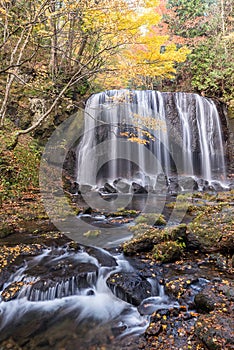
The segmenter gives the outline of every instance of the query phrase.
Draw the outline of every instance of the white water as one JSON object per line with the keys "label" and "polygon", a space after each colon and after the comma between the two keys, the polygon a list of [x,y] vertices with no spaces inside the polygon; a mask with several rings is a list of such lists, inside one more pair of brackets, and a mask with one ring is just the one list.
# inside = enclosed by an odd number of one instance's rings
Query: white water
{"label": "white water", "polygon": [[[113,273],[121,271],[130,272],[134,271],[133,267],[128,263],[122,255],[115,256],[117,266],[104,266],[103,263],[99,263],[96,257],[90,255],[84,251],[75,252],[67,251],[61,248],[56,248],[57,251],[48,249],[38,256],[31,259],[21,268],[14,274],[10,278],[4,285],[1,293],[14,282],[23,282],[24,285],[15,299],[8,301],[0,300],[0,338],[8,335],[8,329],[13,336],[16,331],[18,322],[24,324],[28,319],[48,315],[48,319],[60,322],[66,317],[74,320],[74,323],[78,325],[89,320],[95,320],[96,326],[106,324],[110,326],[117,327],[124,326],[118,337],[123,337],[132,334],[142,334],[149,324],[149,312],[142,316],[134,306],[116,297],[107,286],[106,282],[108,277]],[[70,262],[93,263],[98,269],[97,277],[93,272],[88,273],[86,277],[88,286],[84,287],[77,285],[76,276],[68,277],[51,287],[37,289],[34,284],[41,280],[44,281],[44,275],[32,276],[30,271],[39,266],[45,266],[50,270],[54,267],[58,266],[68,258]],[[159,286],[160,294],[150,301],[152,310],[160,308],[167,308],[171,307],[169,299],[164,294],[163,287]],[[106,254],[107,257],[111,257],[109,253],[100,248],[100,253]],[[151,280],[152,285],[158,285],[157,280]],[[45,281],[50,282],[50,277]],[[85,339],[85,333],[81,336]],[[25,326],[27,329],[27,322]]]}
{"label": "white water", "polygon": [[[183,175],[198,176],[209,181],[215,179],[222,180],[226,179],[222,130],[217,110],[213,101],[195,94],[177,93],[163,93],[155,91],[141,91],[113,90],[92,95],[86,105],[84,136],[78,148],[77,177],[78,183],[96,185],[100,177],[103,182],[121,177],[133,180],[137,178],[138,182],[145,185],[145,175],[155,176],[163,172],[169,176],[175,173]],[[120,131],[133,131],[132,127],[138,122],[141,130],[135,131],[134,136],[143,139],[139,132],[149,131],[152,137],[146,145],[136,142],[130,142],[127,137],[120,137]],[[148,128],[144,125],[146,118],[150,118],[156,122]],[[171,95],[174,100],[175,108],[174,112],[170,102]],[[125,162],[119,160],[125,158]],[[131,167],[134,162],[135,166]]]}

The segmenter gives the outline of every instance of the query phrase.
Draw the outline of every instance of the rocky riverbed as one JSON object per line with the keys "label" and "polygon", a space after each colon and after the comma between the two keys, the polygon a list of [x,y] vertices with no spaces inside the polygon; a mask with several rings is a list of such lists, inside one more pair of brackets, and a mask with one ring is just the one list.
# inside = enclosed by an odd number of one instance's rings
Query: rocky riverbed
{"label": "rocky riverbed", "polygon": [[[56,229],[43,211],[38,195],[27,196],[17,203],[5,203],[1,212],[2,221],[0,247],[1,251],[0,272],[1,297],[0,334],[1,349],[78,349],[167,349],[234,349],[233,319],[234,303],[233,266],[234,243],[233,238],[233,190],[228,192],[186,195],[179,204],[184,211],[184,199],[189,202],[185,222],[171,227],[166,226],[165,216],[151,216],[128,210],[120,216],[116,214],[120,224],[126,229],[126,224],[132,239],[118,246],[107,250],[92,248],[92,235],[90,235],[90,246],[81,246]],[[68,281],[69,286],[50,296],[51,303],[58,299],[67,304],[73,297],[75,286],[82,286],[87,301],[93,302],[100,292],[96,283],[99,270],[104,268],[109,273],[105,275],[105,285],[110,297],[114,296],[118,307],[107,308],[108,300],[100,307],[99,312],[104,314],[116,311],[110,322],[98,322],[98,326],[95,318],[88,317],[77,324],[74,320],[82,309],[79,300],[73,300],[77,307],[70,306],[69,311],[64,304],[53,304],[48,311],[41,306],[26,310],[24,306],[28,303],[43,303],[43,298],[48,298],[48,291],[55,291],[54,287]],[[20,301],[25,316],[16,313],[12,322],[6,323],[6,317],[10,317],[10,305],[15,306]],[[88,261],[79,261],[75,257],[85,254],[90,257]],[[83,211],[88,208],[77,208],[74,204],[74,210]],[[168,210],[174,205],[172,200],[168,204]],[[25,278],[11,278],[19,275]],[[95,305],[91,309],[95,313]],[[94,213],[102,215],[107,213]]]}

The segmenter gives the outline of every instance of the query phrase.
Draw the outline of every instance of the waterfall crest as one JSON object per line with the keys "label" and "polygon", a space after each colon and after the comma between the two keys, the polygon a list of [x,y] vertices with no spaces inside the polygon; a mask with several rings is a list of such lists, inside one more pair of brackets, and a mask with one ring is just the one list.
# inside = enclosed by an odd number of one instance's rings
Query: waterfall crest
{"label": "waterfall crest", "polygon": [[179,175],[197,176],[209,181],[214,179],[225,180],[226,176],[222,129],[217,109],[213,101],[196,94],[179,92],[175,93],[167,93],[149,90],[143,91],[111,90],[92,95],[87,102],[85,112],[85,128],[83,137],[77,151],[77,183],[96,185],[100,179],[107,180],[113,180],[120,177],[131,179],[136,176],[140,177],[143,183],[146,176],[155,176],[163,172],[168,176]]}

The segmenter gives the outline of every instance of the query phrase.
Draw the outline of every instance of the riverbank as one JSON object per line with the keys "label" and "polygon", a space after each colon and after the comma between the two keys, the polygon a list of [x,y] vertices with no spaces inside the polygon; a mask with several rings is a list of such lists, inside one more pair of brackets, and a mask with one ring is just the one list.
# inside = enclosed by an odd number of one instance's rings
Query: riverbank
{"label": "riverbank", "polygon": [[[133,239],[115,249],[111,249],[111,253],[120,254],[124,251],[126,260],[133,266],[137,276],[131,275],[132,288],[125,282],[129,279],[129,275],[117,275],[108,280],[109,287],[116,286],[121,290],[123,299],[134,293],[134,287],[138,281],[138,277],[142,283],[146,278],[155,279],[164,285],[165,291],[174,306],[154,310],[156,304],[149,299],[142,303],[140,299],[137,307],[140,314],[144,315],[151,314],[149,324],[143,335],[136,337],[130,337],[116,340],[116,336],[120,330],[109,329],[106,336],[101,338],[95,346],[95,337],[91,337],[90,343],[85,346],[89,349],[163,349],[167,348],[176,349],[233,349],[234,343],[232,317],[234,297],[233,274],[233,191],[209,194],[193,193],[193,203],[189,207],[190,222],[179,226],[176,231],[154,227],[148,227],[142,238],[136,230]],[[2,221],[0,230],[1,268],[0,280],[2,285],[10,275],[22,266],[22,262],[40,255],[42,250],[54,247],[63,247],[69,244],[76,246],[71,240],[57,230],[50,221],[42,206],[39,193],[25,194],[18,202],[9,201],[4,203],[0,213]],[[1,333],[1,349],[25,350],[30,349],[49,349],[52,345],[56,349],[77,349],[77,340],[73,331],[61,335],[61,328],[53,328],[53,334],[47,331],[48,320],[44,323],[34,324],[24,330],[24,336],[12,328],[6,337]],[[13,285],[11,289],[6,290],[2,297],[7,303],[17,297],[20,285]],[[171,247],[179,249],[179,254],[175,254]],[[44,336],[44,343],[39,341]],[[138,222],[142,220],[138,214]],[[63,324],[66,330],[67,325]]]}

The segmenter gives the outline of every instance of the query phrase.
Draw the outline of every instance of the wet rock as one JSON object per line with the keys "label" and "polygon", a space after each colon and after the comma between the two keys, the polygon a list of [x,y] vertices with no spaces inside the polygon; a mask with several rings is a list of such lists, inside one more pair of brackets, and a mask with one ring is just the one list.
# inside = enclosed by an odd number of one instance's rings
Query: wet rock
{"label": "wet rock", "polygon": [[107,285],[117,297],[136,306],[140,305],[143,300],[151,295],[152,289],[151,285],[146,279],[135,273],[116,273],[107,279]]}
{"label": "wet rock", "polygon": [[113,183],[118,191],[122,193],[130,193],[130,184],[127,182],[121,179],[119,180],[115,180]]}
{"label": "wet rock", "polygon": [[182,189],[178,181],[179,181],[177,177],[172,177],[174,178],[170,178],[169,181],[169,186],[168,190],[171,194],[175,194],[181,191]]}
{"label": "wet rock", "polygon": [[234,318],[230,315],[221,315],[217,313],[212,313],[212,314],[200,316],[198,320],[195,325],[195,333],[200,340],[205,344],[208,349],[213,350],[234,349],[234,335],[233,331],[234,327]]}
{"label": "wet rock", "polygon": [[174,262],[180,259],[181,259],[183,252],[183,248],[181,245],[174,241],[169,241],[167,242],[162,242],[154,246],[154,248],[152,252],[156,260],[159,260],[164,263]]}
{"label": "wet rock", "polygon": [[13,282],[6,288],[5,288],[1,294],[1,296],[2,300],[6,302],[7,301],[14,299],[18,296],[20,291],[23,287],[24,286],[24,282]]}
{"label": "wet rock", "polygon": [[191,177],[187,176],[188,177],[183,177],[179,178],[179,185],[183,190],[188,191],[194,191],[198,190],[199,187],[197,182],[196,181],[196,180]]}
{"label": "wet rock", "polygon": [[157,175],[157,181],[156,179],[157,186],[168,186],[169,184],[167,176],[164,174],[162,173]]}
{"label": "wet rock", "polygon": [[191,232],[187,234],[186,239],[186,246],[187,250],[193,251],[194,250],[199,250],[201,248],[201,244],[198,238],[194,233]]}
{"label": "wet rock", "polygon": [[79,191],[79,184],[76,182],[72,182],[70,186],[70,193],[73,194],[77,194]]}
{"label": "wet rock", "polygon": [[132,182],[132,184],[131,188],[133,193],[136,194],[146,194],[148,193],[146,189],[142,186],[139,184],[135,182]]}
{"label": "wet rock", "polygon": [[214,191],[219,192],[219,191],[223,191],[224,189],[221,184],[220,182],[216,181],[212,181],[211,185]]}
{"label": "wet rock", "polygon": [[197,310],[201,312],[208,313],[214,310],[216,306],[219,302],[222,302],[222,298],[218,296],[218,294],[214,292],[213,286],[212,284],[208,284],[203,290],[196,295],[194,300],[195,304]]}
{"label": "wet rock", "polygon": [[207,191],[209,187],[209,182],[206,180],[200,178],[200,179],[197,180],[198,187],[203,191]]}
{"label": "wet rock", "polygon": [[86,252],[92,256],[97,259],[98,263],[102,266],[110,267],[114,267],[117,266],[117,263],[115,258],[109,253],[103,249],[99,248],[91,247],[86,246],[85,249]]}
{"label": "wet rock", "polygon": [[148,193],[154,193],[155,191],[153,186],[151,185],[146,185],[145,188]]}
{"label": "wet rock", "polygon": [[80,184],[79,188],[79,192],[82,194],[85,194],[92,191],[92,186],[88,184]]}
{"label": "wet rock", "polygon": [[90,207],[86,208],[83,212],[83,214],[87,215],[91,215],[93,213],[93,209]]}
{"label": "wet rock", "polygon": [[118,193],[117,189],[113,187],[113,186],[106,182],[103,187],[104,191],[104,192],[112,194],[113,193]]}

